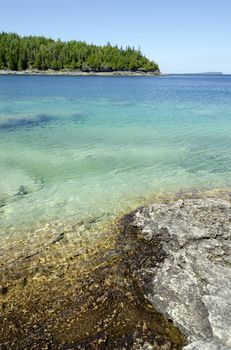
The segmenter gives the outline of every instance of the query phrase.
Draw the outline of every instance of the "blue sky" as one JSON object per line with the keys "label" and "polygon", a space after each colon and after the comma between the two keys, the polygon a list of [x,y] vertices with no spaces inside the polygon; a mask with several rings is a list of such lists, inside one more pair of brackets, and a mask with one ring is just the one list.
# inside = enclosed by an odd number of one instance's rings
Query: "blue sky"
{"label": "blue sky", "polygon": [[31,0],[0,0],[0,30],[14,32],[24,35],[42,35],[65,40],[75,39],[97,44],[104,44],[109,41],[113,44],[140,47],[143,53],[158,63],[162,71],[166,73],[173,73],[219,71],[231,74],[231,0],[115,0]]}

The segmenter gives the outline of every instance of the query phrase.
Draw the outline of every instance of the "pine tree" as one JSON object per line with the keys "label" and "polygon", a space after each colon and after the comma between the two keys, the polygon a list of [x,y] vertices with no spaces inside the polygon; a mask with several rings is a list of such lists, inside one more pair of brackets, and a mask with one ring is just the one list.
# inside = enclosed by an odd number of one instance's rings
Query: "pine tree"
{"label": "pine tree", "polygon": [[110,42],[103,46],[89,45],[84,42],[76,41],[63,42],[57,39],[57,41],[43,37],[30,36],[28,37],[21,37],[13,33],[6,33],[2,32],[0,35],[0,69],[22,70],[34,68],[41,70],[52,69],[58,70],[63,69],[73,69],[94,70],[98,71],[103,70],[130,70],[134,71],[140,69],[147,71],[159,71],[158,65],[154,62],[146,58],[141,52],[140,46],[137,51],[134,47],[119,48],[117,45],[113,47]]}

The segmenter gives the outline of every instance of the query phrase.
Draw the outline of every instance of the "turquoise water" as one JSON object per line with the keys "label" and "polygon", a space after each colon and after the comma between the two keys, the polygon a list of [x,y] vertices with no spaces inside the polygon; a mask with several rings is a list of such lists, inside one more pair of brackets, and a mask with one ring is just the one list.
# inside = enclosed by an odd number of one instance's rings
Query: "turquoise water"
{"label": "turquoise water", "polygon": [[74,217],[80,220],[90,217],[109,217],[136,203],[141,203],[153,193],[193,189],[223,188],[231,186],[231,76],[224,76],[177,75],[162,77],[79,77],[45,76],[0,76],[0,227],[41,222]]}

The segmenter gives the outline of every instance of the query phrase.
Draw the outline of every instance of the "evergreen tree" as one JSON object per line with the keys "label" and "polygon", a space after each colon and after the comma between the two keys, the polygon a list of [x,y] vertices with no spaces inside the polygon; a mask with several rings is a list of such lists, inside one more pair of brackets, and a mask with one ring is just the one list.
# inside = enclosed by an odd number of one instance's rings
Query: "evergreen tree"
{"label": "evergreen tree", "polygon": [[67,69],[92,70],[96,71],[109,70],[129,70],[134,71],[138,70],[159,72],[159,67],[155,62],[151,61],[142,54],[140,48],[137,50],[128,46],[126,49],[111,46],[110,41],[104,46],[89,45],[84,42],[76,41],[63,42],[60,40],[57,41],[43,37],[35,36],[21,37],[13,33],[6,33],[2,32],[0,35],[0,69],[20,70],[31,69],[35,68],[39,70],[54,69],[54,70]]}

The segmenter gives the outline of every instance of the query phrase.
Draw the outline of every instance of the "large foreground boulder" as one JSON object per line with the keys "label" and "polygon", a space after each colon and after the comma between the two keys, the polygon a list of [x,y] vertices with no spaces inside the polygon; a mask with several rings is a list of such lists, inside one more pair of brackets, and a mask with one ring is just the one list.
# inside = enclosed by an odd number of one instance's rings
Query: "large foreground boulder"
{"label": "large foreground boulder", "polygon": [[[208,199],[193,199],[179,200],[174,203],[156,204],[140,209],[125,217],[122,221],[124,237],[127,245],[127,254],[130,260],[130,266],[140,286],[143,290],[146,298],[152,303],[155,308],[174,323],[182,332],[186,336],[188,345],[183,348],[187,350],[206,350],[231,349],[231,206],[229,200],[206,198]],[[130,255],[131,250],[137,252]]]}

